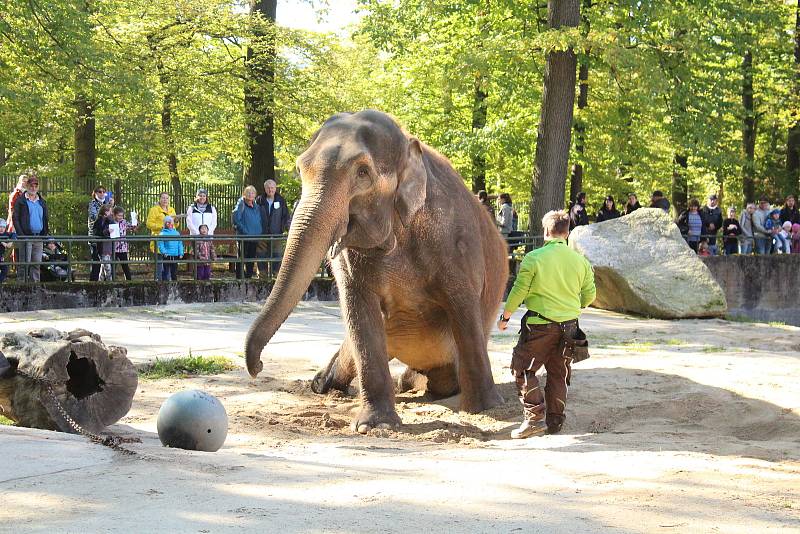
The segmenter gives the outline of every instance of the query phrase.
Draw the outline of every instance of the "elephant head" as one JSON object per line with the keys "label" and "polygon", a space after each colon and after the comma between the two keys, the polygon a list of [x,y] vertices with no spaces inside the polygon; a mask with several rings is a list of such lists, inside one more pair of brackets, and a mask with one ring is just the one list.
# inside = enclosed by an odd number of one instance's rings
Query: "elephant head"
{"label": "elephant head", "polygon": [[355,114],[338,114],[328,119],[312,138],[308,148],[297,160],[302,182],[301,200],[293,217],[281,269],[275,284],[265,304],[249,330],[246,342],[246,360],[249,373],[254,378],[263,368],[260,356],[263,349],[303,295],[330,248],[333,255],[344,248],[389,250],[395,246],[398,226],[407,227],[425,203],[426,195],[427,173],[423,160],[423,148],[418,140],[407,135],[392,118],[381,112],[366,110]]}

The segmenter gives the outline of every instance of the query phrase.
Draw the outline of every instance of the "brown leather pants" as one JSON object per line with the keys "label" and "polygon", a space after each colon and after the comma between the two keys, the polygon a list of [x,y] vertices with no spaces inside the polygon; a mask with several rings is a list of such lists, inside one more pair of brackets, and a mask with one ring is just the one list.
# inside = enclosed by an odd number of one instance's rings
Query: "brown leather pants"
{"label": "brown leather pants", "polygon": [[[574,336],[577,322],[570,321],[565,323],[552,323],[541,325],[532,324],[522,330],[518,343],[513,350],[511,369],[515,377],[519,397],[526,418],[532,421],[539,421],[546,418],[548,426],[563,424],[567,395],[567,391],[571,372],[570,359],[563,357],[564,347],[562,340],[562,326],[568,336]],[[547,370],[547,377],[543,395],[535,373],[543,367]]]}

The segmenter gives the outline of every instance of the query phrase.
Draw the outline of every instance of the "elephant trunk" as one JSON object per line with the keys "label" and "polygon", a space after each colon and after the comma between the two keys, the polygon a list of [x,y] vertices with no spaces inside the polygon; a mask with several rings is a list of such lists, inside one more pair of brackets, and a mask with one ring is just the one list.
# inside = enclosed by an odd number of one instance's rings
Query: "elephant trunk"
{"label": "elephant trunk", "polygon": [[246,340],[246,361],[248,372],[253,378],[264,368],[260,358],[263,349],[286,319],[308,288],[333,242],[345,233],[347,221],[347,202],[331,191],[325,191],[325,187],[317,187],[307,194],[303,194],[299,205],[294,215],[288,237],[281,268],[274,286],[264,306],[249,329]]}

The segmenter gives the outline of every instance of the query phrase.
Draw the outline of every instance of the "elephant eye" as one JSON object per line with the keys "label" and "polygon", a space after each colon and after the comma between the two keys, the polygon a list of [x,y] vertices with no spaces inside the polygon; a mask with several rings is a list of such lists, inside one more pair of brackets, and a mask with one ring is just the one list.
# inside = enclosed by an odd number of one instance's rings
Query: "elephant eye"
{"label": "elephant eye", "polygon": [[369,167],[363,165],[358,168],[357,173],[356,187],[360,188],[367,188],[372,185],[372,181]]}

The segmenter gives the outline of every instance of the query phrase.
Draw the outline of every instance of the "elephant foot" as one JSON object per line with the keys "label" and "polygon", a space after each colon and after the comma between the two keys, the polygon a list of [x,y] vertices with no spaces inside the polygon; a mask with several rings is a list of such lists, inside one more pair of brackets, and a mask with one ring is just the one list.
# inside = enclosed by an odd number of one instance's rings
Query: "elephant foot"
{"label": "elephant foot", "polygon": [[478,413],[504,404],[504,399],[499,393],[494,383],[491,388],[469,394],[466,391],[462,396],[460,407],[460,411],[471,413]]}
{"label": "elephant foot", "polygon": [[329,392],[332,386],[333,381],[333,377],[331,373],[327,372],[327,370],[319,370],[311,381],[311,388],[314,393],[321,394],[325,394]]}
{"label": "elephant foot", "polygon": [[447,365],[431,369],[425,372],[427,376],[427,391],[432,399],[441,399],[453,396],[460,392],[460,387],[457,374],[457,367],[453,364]]}
{"label": "elephant foot", "polygon": [[396,393],[403,393],[411,391],[422,391],[426,389],[427,379],[423,374],[407,367],[404,372],[396,379],[396,385],[395,389]]}
{"label": "elephant foot", "polygon": [[402,423],[401,419],[393,407],[381,409],[378,408],[364,407],[351,424],[351,429],[360,434],[366,434],[373,428],[393,430],[397,430]]}
{"label": "elephant foot", "polygon": [[312,380],[311,385],[312,391],[318,394],[327,394],[331,389],[335,389],[347,393],[350,384],[354,378],[354,374],[350,366],[344,364],[338,351],[331,360],[326,368],[319,371]]}

